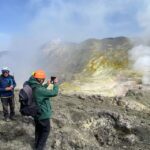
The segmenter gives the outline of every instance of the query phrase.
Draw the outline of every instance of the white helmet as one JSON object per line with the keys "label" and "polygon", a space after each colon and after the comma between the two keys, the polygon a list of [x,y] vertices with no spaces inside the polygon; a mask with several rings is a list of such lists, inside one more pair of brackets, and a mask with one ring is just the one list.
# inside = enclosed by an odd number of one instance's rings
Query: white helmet
{"label": "white helmet", "polygon": [[7,67],[3,67],[2,70],[3,71],[9,71],[11,70]]}

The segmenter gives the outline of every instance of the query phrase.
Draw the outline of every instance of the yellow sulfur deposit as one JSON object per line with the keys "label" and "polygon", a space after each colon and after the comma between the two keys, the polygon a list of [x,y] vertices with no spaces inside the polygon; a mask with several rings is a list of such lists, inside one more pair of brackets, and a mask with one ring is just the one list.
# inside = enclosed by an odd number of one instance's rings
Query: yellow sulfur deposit
{"label": "yellow sulfur deposit", "polygon": [[82,72],[75,76],[76,77],[72,82],[68,83],[63,83],[61,86],[62,91],[66,93],[75,93],[94,94],[98,94],[106,96],[114,96],[118,94],[120,95],[121,94],[117,92],[120,91],[122,92],[120,93],[124,93],[124,90],[120,90],[118,85],[125,79],[127,80],[130,77],[134,78],[138,77],[138,74],[133,71],[129,69],[129,64],[128,55],[127,51],[123,50],[107,50],[109,51],[95,52],[94,52],[91,58],[87,64],[85,66]]}

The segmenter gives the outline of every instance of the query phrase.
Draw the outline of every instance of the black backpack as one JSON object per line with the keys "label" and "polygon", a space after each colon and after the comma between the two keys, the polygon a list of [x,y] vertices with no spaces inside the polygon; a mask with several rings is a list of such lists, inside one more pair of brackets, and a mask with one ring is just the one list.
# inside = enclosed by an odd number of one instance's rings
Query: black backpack
{"label": "black backpack", "polygon": [[19,95],[20,109],[20,113],[24,116],[30,116],[35,117],[39,115],[40,115],[40,110],[36,103],[36,102],[33,96],[33,90],[34,92],[35,88],[32,89],[30,85],[26,82],[25,82],[22,89],[19,91]]}

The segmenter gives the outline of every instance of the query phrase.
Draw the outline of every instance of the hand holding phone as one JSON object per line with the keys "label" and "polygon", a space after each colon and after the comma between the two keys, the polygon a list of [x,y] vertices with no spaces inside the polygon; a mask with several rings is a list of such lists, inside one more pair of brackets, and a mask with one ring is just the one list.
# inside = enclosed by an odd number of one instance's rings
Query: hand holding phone
{"label": "hand holding phone", "polygon": [[47,84],[50,85],[51,84],[51,80],[49,80],[51,79],[47,80]]}
{"label": "hand holding phone", "polygon": [[54,84],[54,80],[57,78],[55,76],[51,76],[51,83]]}
{"label": "hand holding phone", "polygon": [[58,83],[58,79],[56,77],[52,76],[51,77],[51,83],[54,84]]}

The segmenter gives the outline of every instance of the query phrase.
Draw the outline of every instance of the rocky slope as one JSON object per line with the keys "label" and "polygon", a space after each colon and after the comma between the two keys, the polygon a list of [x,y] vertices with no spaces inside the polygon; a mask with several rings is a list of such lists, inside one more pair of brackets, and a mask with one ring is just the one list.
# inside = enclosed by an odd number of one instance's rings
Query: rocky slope
{"label": "rocky slope", "polygon": [[75,43],[58,41],[52,41],[47,43],[42,46],[39,54],[40,58],[38,61],[42,68],[45,68],[49,74],[54,74],[58,76],[62,79],[67,81],[73,77],[75,73],[80,73],[94,56],[98,54],[99,55],[103,55],[103,53],[113,51],[122,50],[126,51],[130,49],[132,46],[130,39],[129,39],[125,37],[118,37],[116,38],[108,38],[100,40],[101,39],[89,39],[80,43]]}
{"label": "rocky slope", "polygon": [[[64,95],[60,93],[58,97],[53,98],[52,102],[53,110],[53,116],[51,121],[52,127],[51,133],[48,139],[46,150],[51,150],[115,150],[121,150],[125,149],[132,150],[149,150],[150,146],[150,103],[149,98],[150,96],[149,91],[150,87],[143,86],[143,87],[128,91],[124,97],[104,97],[100,95],[89,95],[91,96],[83,95]],[[30,118],[22,118],[19,113],[18,110],[19,105],[16,91],[16,104],[17,120],[10,122],[4,122],[2,119],[2,112],[0,116],[1,119],[0,124],[0,146],[2,150],[31,150],[33,146],[34,142],[34,133],[33,120]],[[0,110],[2,111],[1,107]]]}
{"label": "rocky slope", "polygon": [[80,43],[65,43],[61,41],[56,41],[50,42],[42,47],[41,54],[40,53],[41,58],[41,62],[44,62],[42,67],[47,69],[47,71],[49,74],[58,76],[63,82],[61,86],[61,90],[66,94],[83,93],[88,94],[100,94],[104,96],[108,96],[123,95],[127,91],[126,84],[131,84],[128,86],[133,87],[140,78],[140,74],[132,70],[132,63],[129,59],[128,52],[133,46],[131,40],[125,37],[118,37],[116,38],[108,38],[100,40],[98,39],[89,39]]}
{"label": "rocky slope", "polygon": [[[50,136],[49,136],[46,149],[51,150],[122,150],[126,149],[131,150],[150,150],[150,103],[149,99],[150,95],[150,85],[143,85],[141,78],[142,74],[133,70],[132,67],[132,62],[128,56],[128,52],[133,46],[128,38],[122,37],[117,38],[109,38],[101,40],[93,39],[87,40],[81,43],[64,43],[59,41],[51,42],[41,48],[42,50],[40,54],[41,58],[40,62],[43,62],[42,67],[46,69],[49,74],[59,76],[63,82],[60,86],[60,92],[58,97],[52,99],[53,115],[51,122],[52,128]],[[2,112],[2,107],[0,106],[1,113],[0,114],[0,149],[5,150],[30,150],[33,148],[34,140],[34,127],[32,118],[23,118],[19,113],[18,91],[15,92],[16,98],[16,121],[8,122],[3,121]]]}

